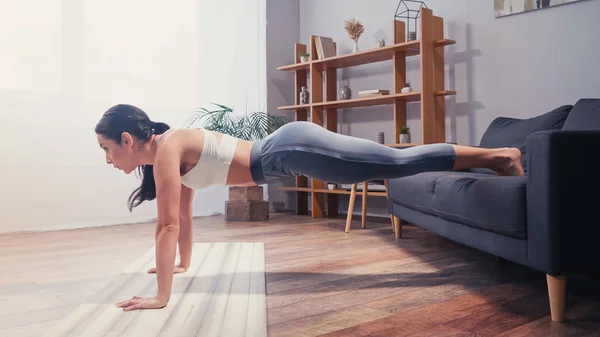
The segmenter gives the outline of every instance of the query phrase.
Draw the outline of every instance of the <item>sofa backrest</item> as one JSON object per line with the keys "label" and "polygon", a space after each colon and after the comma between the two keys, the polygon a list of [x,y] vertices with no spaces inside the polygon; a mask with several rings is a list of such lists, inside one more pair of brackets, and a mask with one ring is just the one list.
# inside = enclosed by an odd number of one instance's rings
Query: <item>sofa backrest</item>
{"label": "sofa backrest", "polygon": [[561,130],[600,130],[600,99],[595,99],[587,98],[578,100],[571,111],[564,124]]}
{"label": "sofa backrest", "polygon": [[551,111],[538,116],[526,119],[513,118],[509,117],[498,117],[492,121],[482,137],[479,147],[488,148],[513,147],[519,148],[522,153],[522,163],[525,173],[527,173],[526,139],[532,133],[540,131],[553,130],[558,130],[562,129],[573,107],[572,105],[563,105]]}

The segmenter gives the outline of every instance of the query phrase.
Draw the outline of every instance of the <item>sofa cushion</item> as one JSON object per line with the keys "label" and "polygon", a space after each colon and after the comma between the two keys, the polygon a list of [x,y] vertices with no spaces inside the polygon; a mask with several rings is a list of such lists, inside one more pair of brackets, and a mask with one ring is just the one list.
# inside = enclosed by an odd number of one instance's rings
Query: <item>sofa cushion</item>
{"label": "sofa cushion", "polygon": [[517,238],[526,238],[526,186],[527,178],[523,176],[515,177],[498,176],[494,174],[473,173],[465,172],[426,172],[410,176],[389,180],[389,195],[393,202],[425,213],[480,229]]}
{"label": "sofa cushion", "polygon": [[531,118],[525,119],[506,117],[499,117],[493,120],[482,137],[479,147],[488,148],[515,147],[521,150],[522,154],[522,164],[526,174],[527,172],[526,139],[531,133],[548,130],[560,130],[563,126],[572,108],[572,105],[564,105],[542,115]]}
{"label": "sofa cushion", "polygon": [[600,99],[582,99],[577,101],[566,120],[563,126],[562,130],[600,130]]}
{"label": "sofa cushion", "polygon": [[409,206],[422,212],[434,215],[433,208],[433,198],[437,181],[440,177],[448,174],[450,172],[426,172],[395,179],[388,180],[388,198],[394,202]]}

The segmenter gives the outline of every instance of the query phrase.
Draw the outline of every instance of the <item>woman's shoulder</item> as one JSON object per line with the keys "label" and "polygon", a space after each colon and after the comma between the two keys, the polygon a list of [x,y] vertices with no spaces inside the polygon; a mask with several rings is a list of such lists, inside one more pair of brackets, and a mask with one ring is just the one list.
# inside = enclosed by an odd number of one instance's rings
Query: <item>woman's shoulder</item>
{"label": "woman's shoulder", "polygon": [[183,128],[173,128],[160,135],[157,141],[157,153],[173,152],[177,152],[183,155],[197,152],[202,150],[204,142],[204,134],[201,129]]}
{"label": "woman's shoulder", "polygon": [[194,129],[190,128],[172,128],[160,135],[158,141],[157,140],[158,145],[170,144],[178,142],[184,142],[192,138],[196,139],[203,136],[201,129],[195,128]]}

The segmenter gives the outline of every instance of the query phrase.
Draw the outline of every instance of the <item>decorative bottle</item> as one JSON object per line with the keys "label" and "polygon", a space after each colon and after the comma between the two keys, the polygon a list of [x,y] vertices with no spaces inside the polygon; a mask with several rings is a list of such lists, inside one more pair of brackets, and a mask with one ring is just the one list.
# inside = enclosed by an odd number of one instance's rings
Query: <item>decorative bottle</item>
{"label": "decorative bottle", "polygon": [[349,99],[351,99],[352,95],[352,91],[351,90],[348,86],[344,85],[341,89],[340,87],[340,99],[344,100]]}
{"label": "decorative bottle", "polygon": [[309,93],[306,86],[302,86],[300,94],[300,104],[309,104]]}

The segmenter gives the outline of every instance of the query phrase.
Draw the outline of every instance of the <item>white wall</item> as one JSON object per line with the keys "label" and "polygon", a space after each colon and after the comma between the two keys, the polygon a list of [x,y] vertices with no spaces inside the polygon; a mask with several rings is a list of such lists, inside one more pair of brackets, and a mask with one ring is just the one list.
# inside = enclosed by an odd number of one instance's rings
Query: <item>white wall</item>
{"label": "white wall", "polygon": [[[210,102],[222,104],[232,107],[237,114],[243,114],[252,111],[264,111],[267,103],[266,64],[266,0],[197,0],[196,18],[197,31],[196,56],[197,105],[211,109],[216,107]],[[204,190],[196,190],[194,202],[194,215],[198,216],[218,214],[223,214],[225,210],[225,202],[228,198],[228,187],[214,186]],[[268,190],[264,189],[264,197],[268,199]]]}
{"label": "white wall", "polygon": [[244,113],[248,111],[265,111],[267,102],[266,73],[266,0],[198,0],[198,80],[198,99],[200,104],[209,108],[214,107],[207,102],[215,102],[232,106],[237,113]]}
{"label": "white wall", "polygon": [[[295,58],[294,51],[294,43],[298,43],[299,31],[299,0],[267,0],[267,28],[266,32],[267,40],[266,56],[267,66],[266,70],[268,97],[267,111],[272,115],[281,115],[292,121],[296,118],[292,111],[277,110],[277,107],[292,104],[294,97],[295,86],[292,73],[279,71],[277,67],[293,63]],[[291,209],[295,209],[295,194],[277,190],[282,186],[295,186],[295,179],[289,179],[283,182],[268,185],[269,201],[283,203],[280,207]]]}
{"label": "white wall", "polygon": [[[173,127],[181,127],[191,112],[207,100],[238,106],[247,101],[250,108],[257,109],[265,105],[266,79],[261,74],[260,66],[264,61],[264,0],[248,1],[189,1],[185,2],[131,1],[28,0],[6,3],[0,12],[0,115],[3,124],[0,152],[3,168],[0,177],[0,232],[59,229],[144,221],[155,219],[155,202],[146,202],[130,214],[126,206],[127,197],[140,183],[134,174],[126,176],[106,164],[92,129],[105,109],[117,103],[130,103],[144,109],[152,119],[169,123]],[[205,215],[223,212],[227,188],[198,191],[195,202],[195,215]],[[226,25],[225,18],[238,20]]]}
{"label": "white wall", "polygon": [[[457,91],[457,95],[447,100],[447,140],[467,145],[477,145],[489,122],[498,116],[530,117],[541,114],[563,104],[572,104],[582,97],[599,97],[600,73],[597,68],[600,51],[600,21],[596,20],[600,9],[600,0],[590,0],[497,19],[494,16],[494,1],[468,0],[426,0],[426,4],[436,15],[444,17],[445,37],[456,40],[456,44],[446,48],[446,83],[448,89]],[[344,20],[354,17],[365,25],[365,32],[358,43],[361,50],[374,47],[379,38],[384,37],[389,45],[393,40],[393,19],[398,0],[380,0],[373,2],[354,0],[301,0],[300,4],[299,39],[302,43],[308,43],[310,34],[332,37],[338,43],[338,53],[350,53],[352,44],[344,29]],[[339,112],[342,133],[375,140],[378,131],[385,131],[386,140],[391,140],[393,133],[391,106],[347,110]],[[354,92],[367,88],[392,87],[391,61],[377,64],[346,68],[338,76],[345,79]],[[413,132],[413,141],[420,141],[419,103],[411,103],[408,110],[409,125]],[[419,57],[413,57],[407,62],[408,78],[418,90],[419,86]],[[373,199],[372,203],[380,208],[370,207],[370,213],[385,215],[384,204]],[[344,207],[348,199],[341,199]]]}

